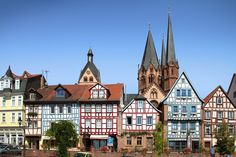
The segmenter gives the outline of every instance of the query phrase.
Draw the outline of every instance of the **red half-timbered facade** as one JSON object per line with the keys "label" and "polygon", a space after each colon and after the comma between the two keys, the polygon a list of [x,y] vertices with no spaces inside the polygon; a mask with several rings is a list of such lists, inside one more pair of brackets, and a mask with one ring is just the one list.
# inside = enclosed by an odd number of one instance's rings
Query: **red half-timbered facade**
{"label": "red half-timbered facade", "polygon": [[156,128],[156,124],[159,122],[160,118],[161,111],[157,109],[155,105],[148,101],[145,97],[138,95],[129,103],[123,108],[121,118],[121,126],[122,124],[121,133],[121,140],[119,140],[119,147],[120,149],[124,148],[131,149],[139,148],[140,149],[147,148],[149,152],[153,150],[153,137],[152,133]]}
{"label": "red half-timbered facade", "polygon": [[[119,114],[120,108],[123,98],[123,84],[115,84],[103,85],[99,83],[86,90],[80,100],[81,107],[80,110],[80,114],[81,118],[80,119],[82,139],[83,144],[86,148],[91,146],[95,148],[95,149],[99,149],[104,146],[110,146],[116,150],[117,146],[117,138],[118,130]],[[112,143],[107,143],[108,139],[111,139]]]}
{"label": "red half-timbered facade", "polygon": [[203,114],[202,137],[202,141],[204,141],[204,146],[209,148],[210,147],[215,145],[217,141],[217,140],[214,135],[217,130],[223,121],[225,121],[228,125],[229,132],[233,135],[235,135],[236,119],[236,108],[235,106],[227,95],[227,94],[221,86],[219,86],[211,92],[204,100],[203,110]]}

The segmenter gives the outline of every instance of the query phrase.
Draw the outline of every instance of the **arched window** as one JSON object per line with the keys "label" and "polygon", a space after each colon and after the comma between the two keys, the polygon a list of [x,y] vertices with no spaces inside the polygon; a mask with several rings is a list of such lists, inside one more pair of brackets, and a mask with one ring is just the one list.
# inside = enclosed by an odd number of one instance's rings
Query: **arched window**
{"label": "arched window", "polygon": [[150,98],[153,99],[157,99],[157,93],[156,89],[152,89],[151,93],[150,94]]}
{"label": "arched window", "polygon": [[88,80],[87,76],[84,76],[83,80],[84,78],[84,82],[87,82]]}
{"label": "arched window", "polygon": [[94,77],[90,76],[89,81],[92,82],[93,82],[93,78]]}
{"label": "arched window", "polygon": [[155,75],[151,74],[149,76],[149,83],[152,83],[154,80],[154,76]]}

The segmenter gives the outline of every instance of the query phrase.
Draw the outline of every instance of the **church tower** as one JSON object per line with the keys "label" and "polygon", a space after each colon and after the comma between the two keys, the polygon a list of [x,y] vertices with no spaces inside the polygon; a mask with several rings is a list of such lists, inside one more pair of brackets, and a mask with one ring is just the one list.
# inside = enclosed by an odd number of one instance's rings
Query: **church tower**
{"label": "church tower", "polygon": [[163,90],[161,89],[162,77],[162,71],[161,66],[158,59],[155,47],[153,40],[151,31],[149,30],[143,57],[141,65],[138,71],[138,86],[139,94],[145,97],[154,104],[158,105],[160,101],[164,98],[165,94]]}
{"label": "church tower", "polygon": [[100,82],[101,82],[100,76],[100,72],[97,68],[93,62],[93,54],[92,49],[89,49],[87,56],[88,57],[87,59],[87,63],[83,69],[80,74],[80,78],[79,79],[78,84],[94,84]]}
{"label": "church tower", "polygon": [[163,62],[162,68],[163,66],[163,89],[165,92],[166,93],[170,90],[173,85],[178,78],[179,74],[179,67],[178,62],[175,55],[174,39],[173,38],[172,25],[170,15],[168,15],[168,23],[167,38],[167,42],[166,53],[165,55],[163,51],[163,54],[161,55],[165,56],[166,54],[166,57],[163,61],[162,64]]}

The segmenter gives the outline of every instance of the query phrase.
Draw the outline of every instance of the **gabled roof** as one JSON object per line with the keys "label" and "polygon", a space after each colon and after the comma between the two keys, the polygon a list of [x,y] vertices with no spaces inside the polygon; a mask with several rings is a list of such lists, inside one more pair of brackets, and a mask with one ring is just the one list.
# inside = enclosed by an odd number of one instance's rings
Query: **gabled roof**
{"label": "gabled roof", "polygon": [[[122,94],[123,96],[123,91],[124,85],[120,83],[116,84],[103,84],[102,86],[109,90],[110,95],[108,97],[105,101],[120,101]],[[80,99],[78,100],[81,101],[99,101],[99,99],[90,99],[90,91],[91,87],[95,86],[93,85],[92,85],[88,86],[88,87],[84,89],[83,94],[82,94]],[[104,99],[101,99],[101,101],[104,101]]]}
{"label": "gabled roof", "polygon": [[137,96],[133,98],[129,103],[129,104],[126,105],[122,110],[123,113],[133,102],[133,101],[138,100],[143,100],[148,102],[157,112],[161,113],[162,112],[158,109],[157,108],[156,106],[149,101],[146,99],[148,98],[146,98],[141,95],[135,95]]}
{"label": "gabled roof", "polygon": [[218,86],[210,93],[203,99],[205,104],[207,104],[214,95],[218,90],[219,89],[223,92],[226,97],[230,102],[230,104],[231,102],[233,106],[236,107],[235,105],[228,96],[228,95],[222,87],[223,86],[218,85],[220,86]]}
{"label": "gabled roof", "polygon": [[71,95],[70,91],[67,90],[63,85],[59,84],[57,85],[59,86],[55,86],[57,87],[53,90],[57,90],[59,88],[63,89],[68,95]]}
{"label": "gabled roof", "polygon": [[144,53],[142,60],[142,62],[141,66],[143,66],[147,71],[148,66],[151,64],[153,64],[154,68],[157,69],[159,64],[157,55],[155,47],[152,36],[151,31],[149,30],[147,39],[145,48]]}
{"label": "gabled roof", "polygon": [[125,94],[125,99],[124,104],[125,106],[129,104],[134,98],[138,96],[138,94]]}
{"label": "gabled roof", "polygon": [[10,77],[11,78],[15,78],[15,75],[12,73],[10,65],[9,66],[4,76]]}
{"label": "gabled roof", "polygon": [[[236,82],[236,73],[234,73],[229,86],[228,91],[227,93],[231,92],[230,91],[233,87],[233,82]],[[235,85],[235,87],[236,87],[236,86]],[[236,91],[236,88],[235,89]]]}
{"label": "gabled roof", "polygon": [[167,37],[167,41],[166,56],[166,62],[168,63],[172,61],[175,62],[177,62],[175,54],[174,40],[173,37],[172,25],[170,15],[168,15],[168,28]]}
{"label": "gabled roof", "polygon": [[186,72],[182,72],[182,73],[179,77],[175,82],[171,89],[166,96],[162,101],[161,103],[164,103],[166,100],[170,95],[179,81],[180,81],[180,79],[182,76],[183,74],[184,76],[187,80],[189,83],[189,84],[195,93],[198,99],[203,103],[202,99],[200,98],[194,87],[193,87],[191,82],[185,73]]}

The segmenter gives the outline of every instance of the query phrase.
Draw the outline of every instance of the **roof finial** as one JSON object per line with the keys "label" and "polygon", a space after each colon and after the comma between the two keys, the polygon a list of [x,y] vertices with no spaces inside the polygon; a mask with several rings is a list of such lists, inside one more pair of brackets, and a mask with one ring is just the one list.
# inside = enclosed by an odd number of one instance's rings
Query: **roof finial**
{"label": "roof finial", "polygon": [[151,31],[151,23],[149,21],[148,26],[148,30]]}

